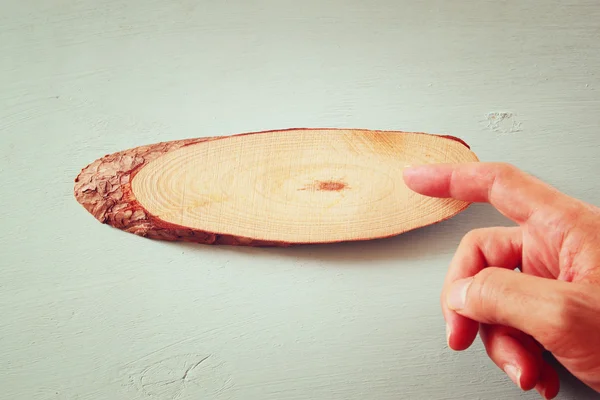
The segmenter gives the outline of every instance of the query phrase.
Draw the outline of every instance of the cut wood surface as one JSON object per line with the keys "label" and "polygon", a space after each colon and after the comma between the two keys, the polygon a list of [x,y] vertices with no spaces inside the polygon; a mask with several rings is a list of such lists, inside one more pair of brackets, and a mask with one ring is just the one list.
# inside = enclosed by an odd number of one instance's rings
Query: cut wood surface
{"label": "cut wood surface", "polygon": [[407,132],[333,129],[292,129],[173,141],[139,147],[105,156],[83,169],[75,181],[75,198],[101,222],[122,230],[153,239],[178,240],[210,244],[272,246],[366,240],[393,236],[451,218],[468,207],[468,203],[451,199],[435,199],[422,196],[408,189],[403,182],[402,173],[407,166],[426,163],[469,162],[478,161],[477,157],[462,140],[449,136]]}

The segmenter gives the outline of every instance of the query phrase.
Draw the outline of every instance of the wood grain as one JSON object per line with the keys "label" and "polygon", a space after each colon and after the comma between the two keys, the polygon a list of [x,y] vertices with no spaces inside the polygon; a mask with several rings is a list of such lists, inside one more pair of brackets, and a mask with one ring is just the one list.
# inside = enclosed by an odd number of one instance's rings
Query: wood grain
{"label": "wood grain", "polygon": [[393,236],[448,219],[465,210],[469,203],[452,199],[437,199],[421,196],[409,190],[402,181],[402,170],[408,165],[445,162],[477,162],[477,157],[463,141],[454,137],[408,132],[330,129],[290,129],[219,137],[184,140],[139,147],[103,157],[82,170],[76,179],[75,198],[100,221],[122,230],[154,239],[189,241],[207,244],[229,244],[255,246],[285,246],[300,244],[367,240]]}

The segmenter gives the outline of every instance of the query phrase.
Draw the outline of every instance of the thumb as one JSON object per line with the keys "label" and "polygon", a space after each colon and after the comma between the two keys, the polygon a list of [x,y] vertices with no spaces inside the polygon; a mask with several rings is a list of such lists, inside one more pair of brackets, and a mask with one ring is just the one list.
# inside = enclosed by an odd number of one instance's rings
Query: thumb
{"label": "thumb", "polygon": [[445,301],[450,309],[461,315],[481,323],[507,326],[512,327],[535,337],[539,337],[540,333],[551,331],[560,327],[562,314],[565,302],[571,298],[569,283],[529,275],[515,271],[499,268],[490,267],[484,269],[471,278],[457,280],[450,285]]}

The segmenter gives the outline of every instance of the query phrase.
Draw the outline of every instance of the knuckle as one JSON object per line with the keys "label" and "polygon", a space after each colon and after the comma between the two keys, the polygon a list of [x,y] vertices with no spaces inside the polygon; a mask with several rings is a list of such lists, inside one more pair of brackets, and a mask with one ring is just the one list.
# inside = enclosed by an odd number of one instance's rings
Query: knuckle
{"label": "knuckle", "polygon": [[588,213],[588,209],[582,206],[578,202],[574,201],[572,202],[566,203],[561,216],[561,222],[566,225],[570,226],[575,224],[576,222],[580,221],[586,217]]}
{"label": "knuckle", "polygon": [[493,178],[493,183],[497,185],[502,185],[503,183],[512,181],[523,175],[523,171],[514,165],[509,163],[497,163],[492,174]]}
{"label": "knuckle", "polygon": [[461,242],[464,245],[469,245],[477,241],[477,237],[479,236],[480,229],[476,229],[470,231],[465,234]]}
{"label": "knuckle", "polygon": [[555,303],[554,315],[546,320],[546,325],[542,330],[543,334],[542,335],[544,344],[547,349],[551,351],[556,351],[563,347],[561,344],[564,343],[566,336],[573,327],[573,318],[571,315],[572,305],[570,300],[562,299]]}
{"label": "knuckle", "polygon": [[546,325],[543,330],[547,349],[551,351],[559,351],[574,337],[582,337],[583,331],[589,323],[590,314],[594,314],[593,310],[590,310],[590,305],[594,304],[593,297],[586,291],[578,290],[573,292],[570,291],[564,292],[554,298],[553,314],[546,321]]}
{"label": "knuckle", "polygon": [[517,167],[512,164],[504,162],[498,162],[500,163],[496,163],[495,170],[496,168],[496,175],[499,177],[504,177],[512,175],[518,172],[518,171]]}
{"label": "knuckle", "polygon": [[490,228],[477,228],[479,229],[474,229],[466,233],[462,239],[461,244],[465,246],[470,246],[477,245],[481,240],[485,236],[492,231]]}

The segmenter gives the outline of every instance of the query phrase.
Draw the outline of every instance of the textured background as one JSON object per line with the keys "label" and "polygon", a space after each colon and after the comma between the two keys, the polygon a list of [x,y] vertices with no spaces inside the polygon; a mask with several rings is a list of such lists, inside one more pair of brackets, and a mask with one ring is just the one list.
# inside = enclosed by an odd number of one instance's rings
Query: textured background
{"label": "textured background", "polygon": [[[292,127],[339,127],[410,130],[454,135],[465,139],[483,161],[510,161],[575,196],[600,206],[600,4],[596,1],[343,1],[41,0],[2,0],[0,7],[0,333],[0,398],[9,400],[48,399],[268,400],[323,399],[538,399],[535,393],[521,394],[489,360],[479,343],[461,355],[447,349],[438,298],[447,265],[462,235],[473,228],[510,223],[486,205],[476,205],[455,219],[392,239],[375,242],[289,249],[222,248],[154,242],[113,230],[96,222],[72,197],[73,180],[81,168],[104,154],[158,141]],[[565,373],[560,399],[598,398]]]}

